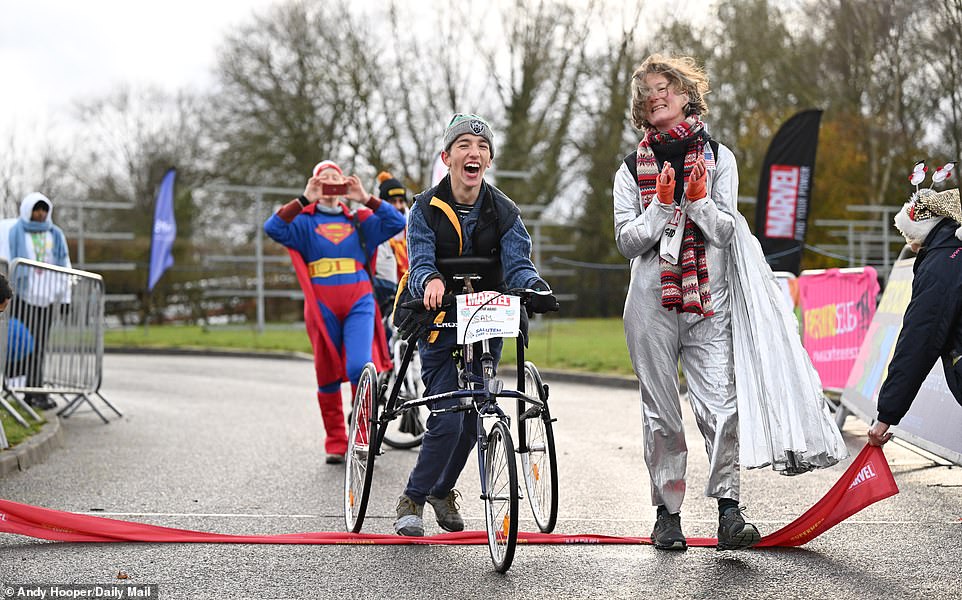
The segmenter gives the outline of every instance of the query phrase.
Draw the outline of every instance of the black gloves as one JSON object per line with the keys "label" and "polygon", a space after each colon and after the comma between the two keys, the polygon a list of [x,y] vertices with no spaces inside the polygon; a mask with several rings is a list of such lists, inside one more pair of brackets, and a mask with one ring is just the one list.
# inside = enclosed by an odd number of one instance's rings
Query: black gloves
{"label": "black gloves", "polygon": [[[531,294],[528,300],[527,305],[529,314],[542,314],[544,313],[558,311],[560,306],[557,300],[553,294],[549,293],[547,294]],[[542,281],[532,285],[532,289],[537,291],[548,292],[552,291]]]}
{"label": "black gloves", "polygon": [[433,311],[411,311],[400,323],[397,327],[398,333],[403,339],[410,341],[427,338],[430,326],[434,323],[437,313]]}
{"label": "black gloves", "polygon": [[455,305],[455,297],[451,294],[446,294],[442,297],[439,310],[428,310],[424,308],[422,299],[416,299],[401,303],[397,307],[395,311],[395,321],[399,335],[406,340],[426,339],[432,331],[431,327],[440,311],[448,310]]}
{"label": "black gloves", "polygon": [[528,302],[528,306],[531,313],[540,314],[557,311],[561,308],[557,300],[553,294],[539,295],[541,294],[532,294]]}

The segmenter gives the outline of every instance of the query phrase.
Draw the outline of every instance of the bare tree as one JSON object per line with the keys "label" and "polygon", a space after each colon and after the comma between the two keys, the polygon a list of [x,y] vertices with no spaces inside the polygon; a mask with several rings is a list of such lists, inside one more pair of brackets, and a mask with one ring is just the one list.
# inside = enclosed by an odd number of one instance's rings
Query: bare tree
{"label": "bare tree", "polygon": [[[636,140],[628,116],[631,74],[641,55],[635,44],[634,32],[640,13],[636,13],[635,17],[623,31],[620,39],[614,39],[594,57],[590,86],[599,92],[579,102],[579,111],[588,116],[589,123],[575,145],[586,167],[581,175],[586,185],[579,203],[580,210],[576,222],[575,253],[579,261],[624,266],[625,260],[618,252],[614,242],[614,223],[612,207],[612,181],[623,157],[629,153]],[[579,299],[577,310],[580,314],[606,316],[619,315],[623,308],[623,295],[611,293],[627,285],[627,272],[598,266],[579,269],[577,278],[564,289],[576,292]]]}
{"label": "bare tree", "polygon": [[228,36],[220,50],[217,73],[221,87],[213,97],[215,134],[220,148],[217,162],[223,176],[232,182],[282,185],[294,180],[300,182],[320,158],[341,158],[350,120],[351,103],[344,68],[351,46],[345,43],[344,27],[331,27],[332,23],[351,23],[341,6],[312,1],[276,5]]}
{"label": "bare tree", "polygon": [[19,216],[19,207],[24,196],[33,191],[40,191],[52,198],[57,198],[59,192],[65,189],[65,182],[59,175],[61,171],[57,156],[62,154],[64,142],[56,143],[42,131],[37,131],[29,143],[12,131],[0,144],[0,208],[0,218],[14,218]]}
{"label": "bare tree", "polygon": [[428,151],[431,139],[426,133],[432,125],[437,128],[443,97],[457,98],[457,83],[446,80],[448,61],[436,62],[436,44],[457,35],[446,12],[437,16],[439,40],[433,37],[430,44],[409,34],[414,24],[392,4],[386,20],[374,20],[344,3],[329,3],[311,0],[277,5],[229,36],[222,49],[218,69],[221,87],[216,99],[221,106],[217,120],[222,149],[218,162],[233,181],[277,185],[300,185],[313,164],[325,157],[337,160],[347,169],[371,176],[378,170],[387,167],[417,186],[426,182],[431,158]]}
{"label": "bare tree", "polygon": [[904,197],[903,172],[910,167],[923,144],[930,117],[923,108],[934,105],[938,89],[928,78],[925,67],[926,59],[923,42],[926,38],[926,24],[931,15],[925,7],[934,8],[935,0],[900,0],[879,3],[868,0],[814,0],[811,14],[816,27],[823,35],[823,54],[820,61],[823,71],[820,87],[830,93],[828,107],[834,112],[861,117],[857,128],[851,134],[858,137],[867,156],[865,200],[872,204],[881,204]]}
{"label": "bare tree", "polygon": [[391,42],[384,54],[391,68],[385,69],[381,91],[382,109],[387,116],[385,124],[387,135],[379,137],[385,148],[383,163],[371,163],[380,168],[391,168],[414,189],[423,189],[429,186],[433,160],[440,149],[440,139],[447,118],[466,104],[471,70],[458,58],[464,56],[466,43],[461,33],[468,28],[469,16],[457,6],[446,7],[444,11],[435,12],[431,38],[423,38],[409,33],[414,24],[411,15],[402,14],[396,2],[392,1],[389,12]]}
{"label": "bare tree", "polygon": [[500,49],[489,42],[479,49],[487,64],[501,101],[504,124],[498,145],[496,159],[498,170],[527,172],[527,179],[499,179],[499,186],[519,203],[547,205],[554,200],[567,183],[570,171],[563,167],[569,160],[570,129],[578,99],[584,92],[582,85],[588,71],[586,43],[594,5],[581,10],[557,0],[517,0],[504,13],[504,26],[508,71],[501,70]]}
{"label": "bare tree", "polygon": [[[191,191],[209,179],[211,144],[200,119],[208,111],[201,100],[187,93],[172,95],[156,89],[135,89],[120,87],[102,96],[78,101],[75,108],[77,148],[83,148],[62,161],[62,178],[70,187],[71,206],[66,207],[75,220],[79,216],[79,205],[88,200],[133,204],[133,210],[84,209],[85,230],[97,232],[133,232],[136,240],[129,242],[87,240],[85,247],[85,262],[109,262],[128,261],[144,265],[148,262],[156,189],[167,168],[176,167],[178,171],[174,209],[178,227],[178,238],[174,246],[175,266],[161,281],[156,309],[162,308],[167,294],[173,289],[182,289],[185,281],[194,279],[198,260],[194,231],[211,231],[195,222],[199,213],[192,200]],[[129,271],[107,271],[103,274],[110,293],[129,293],[142,295],[146,282],[146,268]]]}
{"label": "bare tree", "polygon": [[[172,95],[157,89],[136,89],[120,87],[104,95],[80,101],[75,104],[75,116],[79,127],[78,145],[85,150],[67,166],[67,170],[83,188],[81,198],[113,202],[132,202],[136,209],[130,213],[107,212],[97,215],[98,224],[105,227],[118,226],[149,236],[152,223],[155,192],[162,176],[169,167],[177,167],[179,182],[188,187],[202,183],[210,169],[210,142],[202,125],[201,117],[207,109],[201,100],[186,93]],[[183,219],[178,233],[189,237],[192,232],[193,207],[185,205],[180,210]]]}
{"label": "bare tree", "polygon": [[937,145],[940,151],[946,153],[956,161],[962,160],[962,0],[939,0],[929,18],[929,23],[932,33],[926,44],[926,56],[936,58],[928,62],[926,69],[935,85],[940,92],[937,105],[931,107],[931,116],[941,124],[944,133]]}

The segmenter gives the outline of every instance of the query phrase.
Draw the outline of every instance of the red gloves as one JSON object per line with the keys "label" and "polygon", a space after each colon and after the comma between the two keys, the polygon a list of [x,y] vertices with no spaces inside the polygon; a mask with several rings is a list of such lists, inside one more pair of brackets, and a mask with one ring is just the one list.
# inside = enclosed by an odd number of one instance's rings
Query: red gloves
{"label": "red gloves", "polygon": [[707,171],[703,157],[699,157],[694,165],[690,174],[686,191],[686,197],[691,201],[701,200],[707,196],[706,187],[707,175]]}
{"label": "red gloves", "polygon": [[[706,186],[707,178],[707,169],[703,158],[699,157],[692,169],[685,194],[690,201],[701,200],[707,196]],[[672,204],[674,200],[675,172],[667,160],[656,179],[656,195],[659,201],[664,204]]]}
{"label": "red gloves", "polygon": [[656,178],[656,195],[659,201],[664,204],[672,204],[674,200],[674,190],[675,186],[674,171],[669,162],[665,161],[662,170]]}

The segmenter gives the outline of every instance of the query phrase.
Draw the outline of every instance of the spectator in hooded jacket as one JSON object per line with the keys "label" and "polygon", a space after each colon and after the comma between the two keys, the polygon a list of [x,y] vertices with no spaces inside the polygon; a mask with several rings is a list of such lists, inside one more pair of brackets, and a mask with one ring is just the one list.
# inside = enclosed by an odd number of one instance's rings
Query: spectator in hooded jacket
{"label": "spectator in hooded jacket", "polygon": [[895,217],[895,224],[917,256],[913,268],[912,293],[892,359],[878,397],[878,418],[868,431],[869,443],[879,447],[892,437],[889,427],[898,425],[907,412],[936,361],[941,358],[948,385],[957,401],[962,405],[962,277],[962,208],[958,189],[935,192],[929,189],[922,189],[912,197]]}
{"label": "spectator in hooded jacket", "polygon": [[[44,390],[44,362],[46,345],[55,309],[70,302],[69,279],[62,275],[46,270],[24,266],[17,266],[11,274],[15,295],[12,304],[11,317],[19,320],[29,330],[33,340],[32,352],[22,363],[25,373],[8,373],[7,377],[26,374],[26,402],[36,408],[45,410],[55,408],[56,404]],[[0,257],[12,262],[17,259],[27,259],[71,269],[68,247],[64,233],[52,220],[53,202],[42,193],[34,192],[24,197],[21,205],[19,218],[9,230],[6,247],[0,249]]]}

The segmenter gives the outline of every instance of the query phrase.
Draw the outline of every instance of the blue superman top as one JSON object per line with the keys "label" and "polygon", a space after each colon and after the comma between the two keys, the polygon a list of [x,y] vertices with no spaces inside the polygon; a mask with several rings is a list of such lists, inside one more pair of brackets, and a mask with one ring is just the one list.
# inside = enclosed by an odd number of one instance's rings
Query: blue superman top
{"label": "blue superman top", "polygon": [[[378,246],[403,229],[405,225],[405,218],[399,211],[387,202],[381,202],[375,211],[365,208],[359,209],[352,218],[346,206],[341,203],[335,213],[315,204],[309,205],[288,224],[279,214],[272,214],[264,224],[265,233],[274,240],[289,248],[299,252],[307,264],[322,258],[349,258],[366,265],[373,256]],[[363,268],[354,273],[337,274],[322,278],[312,278],[315,282],[330,285],[350,284],[370,280]],[[355,228],[355,223],[359,226],[367,252],[367,257],[363,252],[360,239]]]}

